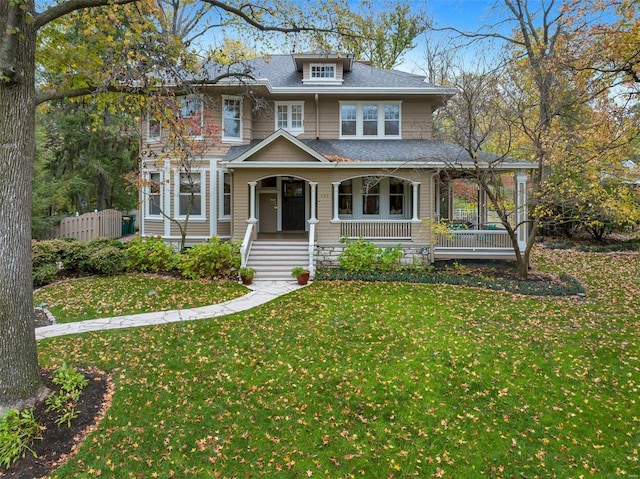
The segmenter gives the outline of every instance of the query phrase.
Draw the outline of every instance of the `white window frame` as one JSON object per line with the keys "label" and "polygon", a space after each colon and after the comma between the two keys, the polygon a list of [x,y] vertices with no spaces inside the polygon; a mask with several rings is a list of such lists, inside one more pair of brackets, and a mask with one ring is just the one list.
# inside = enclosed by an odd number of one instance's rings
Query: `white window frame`
{"label": "white window frame", "polygon": [[[151,142],[156,142],[161,140],[162,136],[162,122],[159,120],[153,120],[151,112],[147,112],[147,140]],[[151,127],[152,123],[157,123],[158,127],[158,136],[151,136]]]}
{"label": "white window frame", "polygon": [[[339,104],[340,117],[339,121],[340,129],[340,139],[401,139],[402,125],[402,101],[384,101],[380,102],[362,101],[340,101]],[[355,135],[344,135],[342,128],[342,116],[343,106],[350,106],[356,106],[356,131]],[[377,108],[377,135],[365,135],[363,126],[364,122],[364,108],[369,105],[375,105]],[[398,109],[398,135],[385,135],[385,129],[388,120],[385,115],[385,107],[388,105],[397,105]]]}
{"label": "white window frame", "polygon": [[[237,143],[242,142],[243,132],[243,98],[240,96],[222,95],[222,109],[221,113],[222,117],[222,141],[230,143]],[[227,101],[231,101],[238,102],[239,106],[239,114],[238,118],[239,126],[239,136],[228,136],[226,131],[225,124],[226,119],[225,112],[226,114],[225,105]]]}
{"label": "white window frame", "polygon": [[207,215],[206,208],[206,170],[197,168],[199,169],[190,172],[174,170],[174,215],[176,219],[182,220],[186,218],[186,215],[181,214],[180,207],[180,180],[182,174],[188,175],[189,174],[193,175],[198,174],[200,175],[200,215],[190,214],[189,220],[202,220],[200,221],[206,220]]}
{"label": "white window frame", "polygon": [[[378,188],[378,214],[364,214],[364,203],[365,195],[363,189],[367,177],[365,176],[343,179],[342,182],[352,180],[352,214],[338,213],[339,220],[406,220],[410,219],[410,209],[411,193],[410,184],[401,178],[397,177],[383,177],[379,179]],[[403,214],[395,214],[391,213],[391,201],[390,184],[393,178],[403,183]],[[338,202],[342,195],[338,192]]]}
{"label": "white window frame", "polygon": [[[309,63],[309,78],[314,81],[335,81],[337,78],[337,63]],[[328,70],[330,68],[333,72],[331,76],[324,75]],[[313,72],[319,72],[323,74],[316,76]]]}
{"label": "white window frame", "polygon": [[[218,203],[219,207],[218,212],[218,220],[231,220],[232,201],[231,203],[232,195],[231,173],[226,169],[220,169],[218,181],[219,179],[218,188],[219,195]],[[230,189],[229,193],[225,193],[224,188],[225,183],[224,182],[225,175],[229,175],[229,181]],[[225,213],[224,208],[224,204],[225,196],[229,196],[229,213]]]}
{"label": "white window frame", "polygon": [[[165,196],[164,179],[164,172],[161,170],[148,170],[144,172],[145,185],[143,193],[144,199],[144,217],[147,219],[160,219],[163,217],[161,212],[163,209],[163,204]],[[151,182],[151,177],[156,174],[159,175],[158,187],[158,191],[157,195],[159,200],[158,205],[159,213],[155,214],[150,211],[150,200],[152,195],[151,190],[152,187]]]}
{"label": "white window frame", "polygon": [[[304,133],[304,101],[289,101],[285,102],[276,100],[274,109],[275,113],[275,130],[282,129],[290,133],[294,134],[294,136],[299,134]],[[292,107],[299,106],[300,108],[300,126],[293,126],[293,120]],[[286,116],[285,121],[287,125],[283,126],[280,125],[279,111],[280,107],[285,108]]]}
{"label": "white window frame", "polygon": [[[178,99],[179,111],[179,115],[181,119],[185,120],[189,120],[194,117],[199,113],[199,134],[193,135],[189,135],[193,138],[202,138],[204,126],[204,101],[202,97],[198,96],[189,95],[187,96],[180,96]],[[199,110],[192,110],[194,114],[185,115],[185,105],[188,105],[189,102],[199,103]]]}

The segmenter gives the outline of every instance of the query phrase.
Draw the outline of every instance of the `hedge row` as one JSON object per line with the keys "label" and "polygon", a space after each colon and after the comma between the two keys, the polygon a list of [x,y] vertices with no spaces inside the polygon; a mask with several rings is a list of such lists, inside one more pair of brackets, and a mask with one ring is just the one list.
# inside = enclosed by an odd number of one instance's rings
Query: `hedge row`
{"label": "hedge row", "polygon": [[396,271],[376,271],[372,272],[352,271],[347,271],[337,268],[317,270],[315,280],[325,281],[336,280],[359,281],[387,281],[438,284],[445,284],[482,287],[488,289],[537,296],[567,296],[585,293],[584,289],[577,279],[568,275],[560,275],[561,284],[536,281],[502,279],[482,278],[447,272],[436,272],[414,268]]}
{"label": "hedge row", "polygon": [[194,246],[181,254],[176,252],[160,238],[138,238],[126,243],[105,239],[97,239],[87,242],[64,239],[37,241],[32,241],[33,283],[36,287],[45,285],[53,281],[63,273],[114,275],[126,272],[150,272],[179,275],[189,279],[208,278],[213,279],[234,277],[237,269],[240,265],[240,245],[235,242],[223,242],[217,237],[213,237],[207,242]]}

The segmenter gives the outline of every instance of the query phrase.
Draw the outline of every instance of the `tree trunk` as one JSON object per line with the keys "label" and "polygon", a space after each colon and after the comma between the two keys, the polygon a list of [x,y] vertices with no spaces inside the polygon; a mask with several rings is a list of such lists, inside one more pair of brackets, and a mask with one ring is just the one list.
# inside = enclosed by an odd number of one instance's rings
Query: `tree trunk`
{"label": "tree trunk", "polygon": [[24,2],[0,2],[0,18],[13,20],[19,34],[18,40],[11,39],[10,28],[0,30],[0,72],[11,72],[12,76],[0,75],[0,412],[5,408],[22,407],[34,402],[45,390],[40,381],[34,325],[31,268],[31,200],[32,182],[35,154],[35,95],[34,64],[36,31],[32,21],[25,20],[34,10],[33,0]]}

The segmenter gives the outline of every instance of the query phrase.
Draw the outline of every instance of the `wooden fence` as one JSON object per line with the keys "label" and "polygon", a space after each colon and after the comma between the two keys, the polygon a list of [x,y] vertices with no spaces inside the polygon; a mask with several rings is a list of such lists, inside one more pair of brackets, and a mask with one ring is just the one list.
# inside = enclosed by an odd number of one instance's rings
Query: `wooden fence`
{"label": "wooden fence", "polygon": [[88,241],[100,237],[112,239],[116,239],[122,237],[122,213],[117,210],[109,209],[98,212],[88,213],[78,216],[67,217],[61,220],[59,227],[59,233],[58,237],[65,238],[74,238],[80,241]]}

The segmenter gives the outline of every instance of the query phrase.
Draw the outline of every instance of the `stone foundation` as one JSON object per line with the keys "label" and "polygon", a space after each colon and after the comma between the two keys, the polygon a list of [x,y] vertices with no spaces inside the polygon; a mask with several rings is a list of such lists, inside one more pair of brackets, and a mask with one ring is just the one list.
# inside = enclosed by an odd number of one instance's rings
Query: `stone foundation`
{"label": "stone foundation", "polygon": [[[347,246],[340,243],[317,243],[315,253],[316,268],[329,268],[339,266],[338,257]],[[431,264],[431,246],[428,244],[419,244],[415,243],[405,244],[400,243],[404,256],[400,259],[400,263],[404,265],[421,264]],[[376,247],[381,248],[395,246],[399,243],[392,244],[388,243],[375,243]]]}

